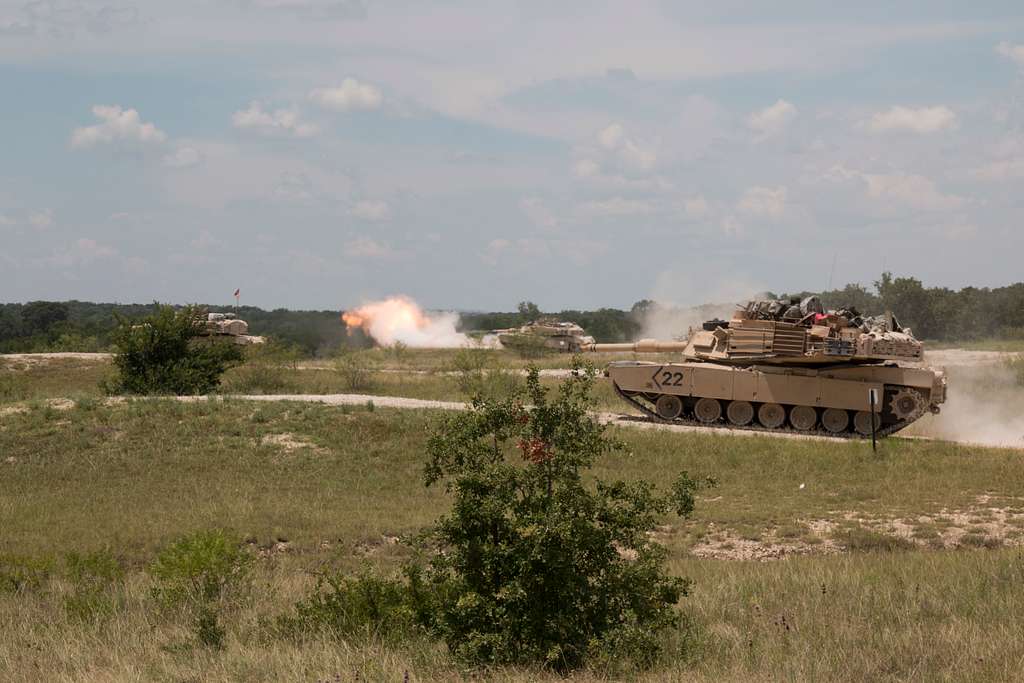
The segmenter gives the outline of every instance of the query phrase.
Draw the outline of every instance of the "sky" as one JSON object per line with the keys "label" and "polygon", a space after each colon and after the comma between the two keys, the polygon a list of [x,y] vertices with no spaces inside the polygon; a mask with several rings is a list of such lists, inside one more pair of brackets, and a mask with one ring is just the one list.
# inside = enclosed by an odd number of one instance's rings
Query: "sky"
{"label": "sky", "polygon": [[1013,2],[628,2],[425,0],[0,0],[0,301],[57,300],[230,303],[237,287],[243,303],[269,308],[341,309],[400,293],[434,309],[507,310],[528,299],[545,309],[627,307],[643,297],[681,305],[738,300],[757,291],[812,291],[856,281],[869,287],[883,270],[918,278],[931,286],[1000,286],[1024,279],[1024,4]]}

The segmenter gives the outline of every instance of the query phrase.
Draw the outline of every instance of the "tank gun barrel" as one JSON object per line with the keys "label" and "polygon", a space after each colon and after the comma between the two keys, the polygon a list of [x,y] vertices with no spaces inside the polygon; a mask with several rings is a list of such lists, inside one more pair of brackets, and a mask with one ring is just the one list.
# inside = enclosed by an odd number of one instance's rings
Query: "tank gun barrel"
{"label": "tank gun barrel", "polygon": [[622,352],[645,353],[676,352],[683,352],[689,344],[685,341],[667,341],[651,339],[644,339],[631,343],[595,343],[584,346],[583,350],[589,352]]}

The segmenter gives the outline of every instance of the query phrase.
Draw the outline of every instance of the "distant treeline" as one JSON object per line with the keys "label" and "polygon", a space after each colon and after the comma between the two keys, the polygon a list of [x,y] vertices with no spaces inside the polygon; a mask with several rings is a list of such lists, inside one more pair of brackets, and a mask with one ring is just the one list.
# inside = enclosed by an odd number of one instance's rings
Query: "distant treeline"
{"label": "distant treeline", "polygon": [[[856,283],[818,294],[827,308],[854,307],[864,314],[875,315],[890,310],[921,339],[943,341],[1024,338],[1024,282],[992,289],[968,287],[958,290],[925,286],[915,278],[894,277],[886,272],[870,289]],[[155,305],[90,303],[72,300],[64,302],[37,301],[24,304],[0,304],[0,352],[79,351],[109,351],[117,316],[134,318],[153,313]],[[326,356],[343,345],[362,346],[371,343],[357,330],[349,336],[338,311],[294,311],[286,309],[265,310],[244,305],[238,309],[238,316],[249,323],[251,334],[262,335],[292,346],[309,355]],[[577,323],[600,342],[632,341],[642,334],[644,317],[657,304],[649,299],[636,302],[629,311],[606,308],[590,311],[569,310],[543,313],[529,301],[521,303],[517,312],[462,313],[460,329],[467,332],[516,327],[542,315]],[[805,297],[811,292],[787,294],[765,293],[765,298]],[[233,311],[232,307],[208,306],[210,312]]]}

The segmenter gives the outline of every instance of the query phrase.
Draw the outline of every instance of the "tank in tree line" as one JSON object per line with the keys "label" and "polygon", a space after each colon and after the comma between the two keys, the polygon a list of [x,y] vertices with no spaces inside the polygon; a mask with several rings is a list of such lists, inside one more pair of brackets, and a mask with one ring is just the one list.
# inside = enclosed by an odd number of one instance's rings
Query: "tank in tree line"
{"label": "tank in tree line", "polygon": [[495,330],[491,333],[496,335],[503,347],[515,349],[535,349],[577,353],[594,344],[594,338],[586,334],[583,328],[575,323],[542,318],[517,328]]}
{"label": "tank in tree line", "polygon": [[[871,436],[873,423],[879,437],[897,432],[929,412],[937,414],[946,397],[946,373],[923,365],[923,344],[890,313],[872,318],[862,317],[854,308],[825,312],[816,296],[799,301],[753,301],[738,309],[729,320],[709,321],[680,341],[643,340],[627,344],[589,344],[586,351],[678,354],[679,358],[664,362],[632,360],[612,361],[604,371],[620,397],[652,418],[663,421],[760,430],[791,430],[840,436]],[[871,389],[877,399],[872,406]]]}

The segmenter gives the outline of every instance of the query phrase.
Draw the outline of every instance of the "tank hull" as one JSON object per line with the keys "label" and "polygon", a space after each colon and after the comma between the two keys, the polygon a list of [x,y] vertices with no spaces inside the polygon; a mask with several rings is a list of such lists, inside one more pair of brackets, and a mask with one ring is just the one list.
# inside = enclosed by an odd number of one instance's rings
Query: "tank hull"
{"label": "tank hull", "polygon": [[[937,412],[945,397],[945,378],[943,373],[929,368],[909,368],[893,364],[841,365],[821,368],[785,367],[762,365],[743,367],[696,361],[661,363],[637,361],[616,361],[608,365],[605,371],[621,398],[657,420],[737,428],[772,430],[784,429],[835,436],[870,437],[873,413],[877,435],[884,436],[899,431],[929,412]],[[872,406],[870,390],[875,390],[876,403]]]}

